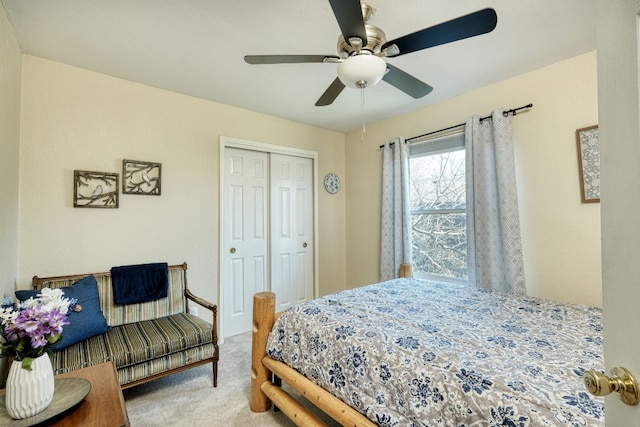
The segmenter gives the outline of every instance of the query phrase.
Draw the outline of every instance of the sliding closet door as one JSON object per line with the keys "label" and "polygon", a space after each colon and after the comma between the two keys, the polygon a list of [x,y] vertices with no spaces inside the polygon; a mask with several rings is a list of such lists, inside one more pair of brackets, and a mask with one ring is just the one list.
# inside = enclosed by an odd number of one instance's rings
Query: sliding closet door
{"label": "sliding closet door", "polygon": [[312,159],[271,153],[271,228],[271,289],[276,295],[276,310],[283,310],[298,302],[312,299],[314,287],[313,200],[313,164]]}
{"label": "sliding closet door", "polygon": [[230,336],[252,330],[252,314],[253,294],[267,289],[268,265],[268,191],[269,167],[268,154],[264,152],[227,148],[224,155],[223,218],[223,237],[222,253],[224,289],[222,293],[224,336]]}
{"label": "sliding closet door", "polygon": [[276,309],[280,311],[296,303],[314,298],[317,275],[314,267],[316,260],[314,234],[317,228],[316,220],[315,167],[316,153],[270,145],[244,141],[223,137],[221,141],[221,205],[220,240],[221,283],[220,312],[222,336],[227,337],[251,331],[252,327],[252,306],[254,293],[269,290],[276,294]]}

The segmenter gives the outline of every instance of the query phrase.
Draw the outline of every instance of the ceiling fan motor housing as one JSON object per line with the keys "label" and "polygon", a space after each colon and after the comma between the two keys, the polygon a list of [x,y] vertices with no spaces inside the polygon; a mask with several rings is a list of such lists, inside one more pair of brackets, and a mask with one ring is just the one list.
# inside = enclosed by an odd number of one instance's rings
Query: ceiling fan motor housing
{"label": "ceiling fan motor housing", "polygon": [[361,50],[365,50],[375,54],[379,54],[383,45],[386,43],[386,35],[380,28],[366,23],[365,28],[367,35],[367,40],[362,42],[361,48],[357,43],[353,43],[355,46],[346,41],[343,35],[339,36],[337,44],[337,51],[340,57],[344,59],[352,55],[360,53]]}

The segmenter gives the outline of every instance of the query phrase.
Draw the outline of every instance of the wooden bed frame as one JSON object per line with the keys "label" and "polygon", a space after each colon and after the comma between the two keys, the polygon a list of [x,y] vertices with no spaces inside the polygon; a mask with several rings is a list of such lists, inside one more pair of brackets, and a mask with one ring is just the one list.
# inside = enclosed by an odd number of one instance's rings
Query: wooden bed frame
{"label": "wooden bed frame", "polygon": [[[326,427],[325,423],[279,386],[279,380],[274,379],[274,375],[285,382],[323,412],[344,426],[363,427],[376,427],[375,423],[357,411],[282,362],[273,359],[267,355],[266,350],[268,337],[280,312],[275,313],[275,294],[271,292],[262,292],[254,295],[253,308],[252,356],[251,379],[251,392],[250,407],[253,412],[264,412],[270,409],[272,403],[298,426]],[[400,277],[412,277],[412,265],[403,264],[400,273]]]}

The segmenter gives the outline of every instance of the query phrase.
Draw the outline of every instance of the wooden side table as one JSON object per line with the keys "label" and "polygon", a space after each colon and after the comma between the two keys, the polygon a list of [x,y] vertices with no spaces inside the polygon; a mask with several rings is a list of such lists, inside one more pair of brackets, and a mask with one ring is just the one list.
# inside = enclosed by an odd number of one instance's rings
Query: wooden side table
{"label": "wooden side table", "polygon": [[116,427],[130,426],[122,392],[117,376],[115,366],[111,361],[94,366],[73,371],[63,374],[57,375],[56,378],[83,378],[91,382],[91,390],[85,399],[67,415],[50,425],[58,427],[75,427],[79,426],[94,427]]}

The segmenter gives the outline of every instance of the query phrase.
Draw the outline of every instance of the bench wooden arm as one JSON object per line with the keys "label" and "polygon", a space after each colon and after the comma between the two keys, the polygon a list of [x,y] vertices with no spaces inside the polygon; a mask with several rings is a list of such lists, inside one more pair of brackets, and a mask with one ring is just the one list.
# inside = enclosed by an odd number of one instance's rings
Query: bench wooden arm
{"label": "bench wooden arm", "polygon": [[189,289],[185,289],[185,297],[192,301],[212,311],[217,311],[217,305],[214,304],[202,298],[197,296],[190,291]]}
{"label": "bench wooden arm", "polygon": [[[189,289],[185,289],[184,294],[187,299],[193,301],[198,304],[211,311],[212,313],[212,320],[214,340],[214,344],[217,348],[218,329],[217,312],[217,305],[214,304],[204,299],[193,294]],[[188,302],[186,307],[189,311]]]}
{"label": "bench wooden arm", "polygon": [[213,367],[213,381],[214,387],[217,387],[217,379],[218,373],[217,362],[219,358],[218,333],[218,326],[217,305],[214,304],[194,294],[185,286],[184,295],[187,300],[186,303],[186,310],[189,311],[189,306],[188,301],[190,300],[198,304],[212,312],[212,341],[215,349],[215,353]]}

